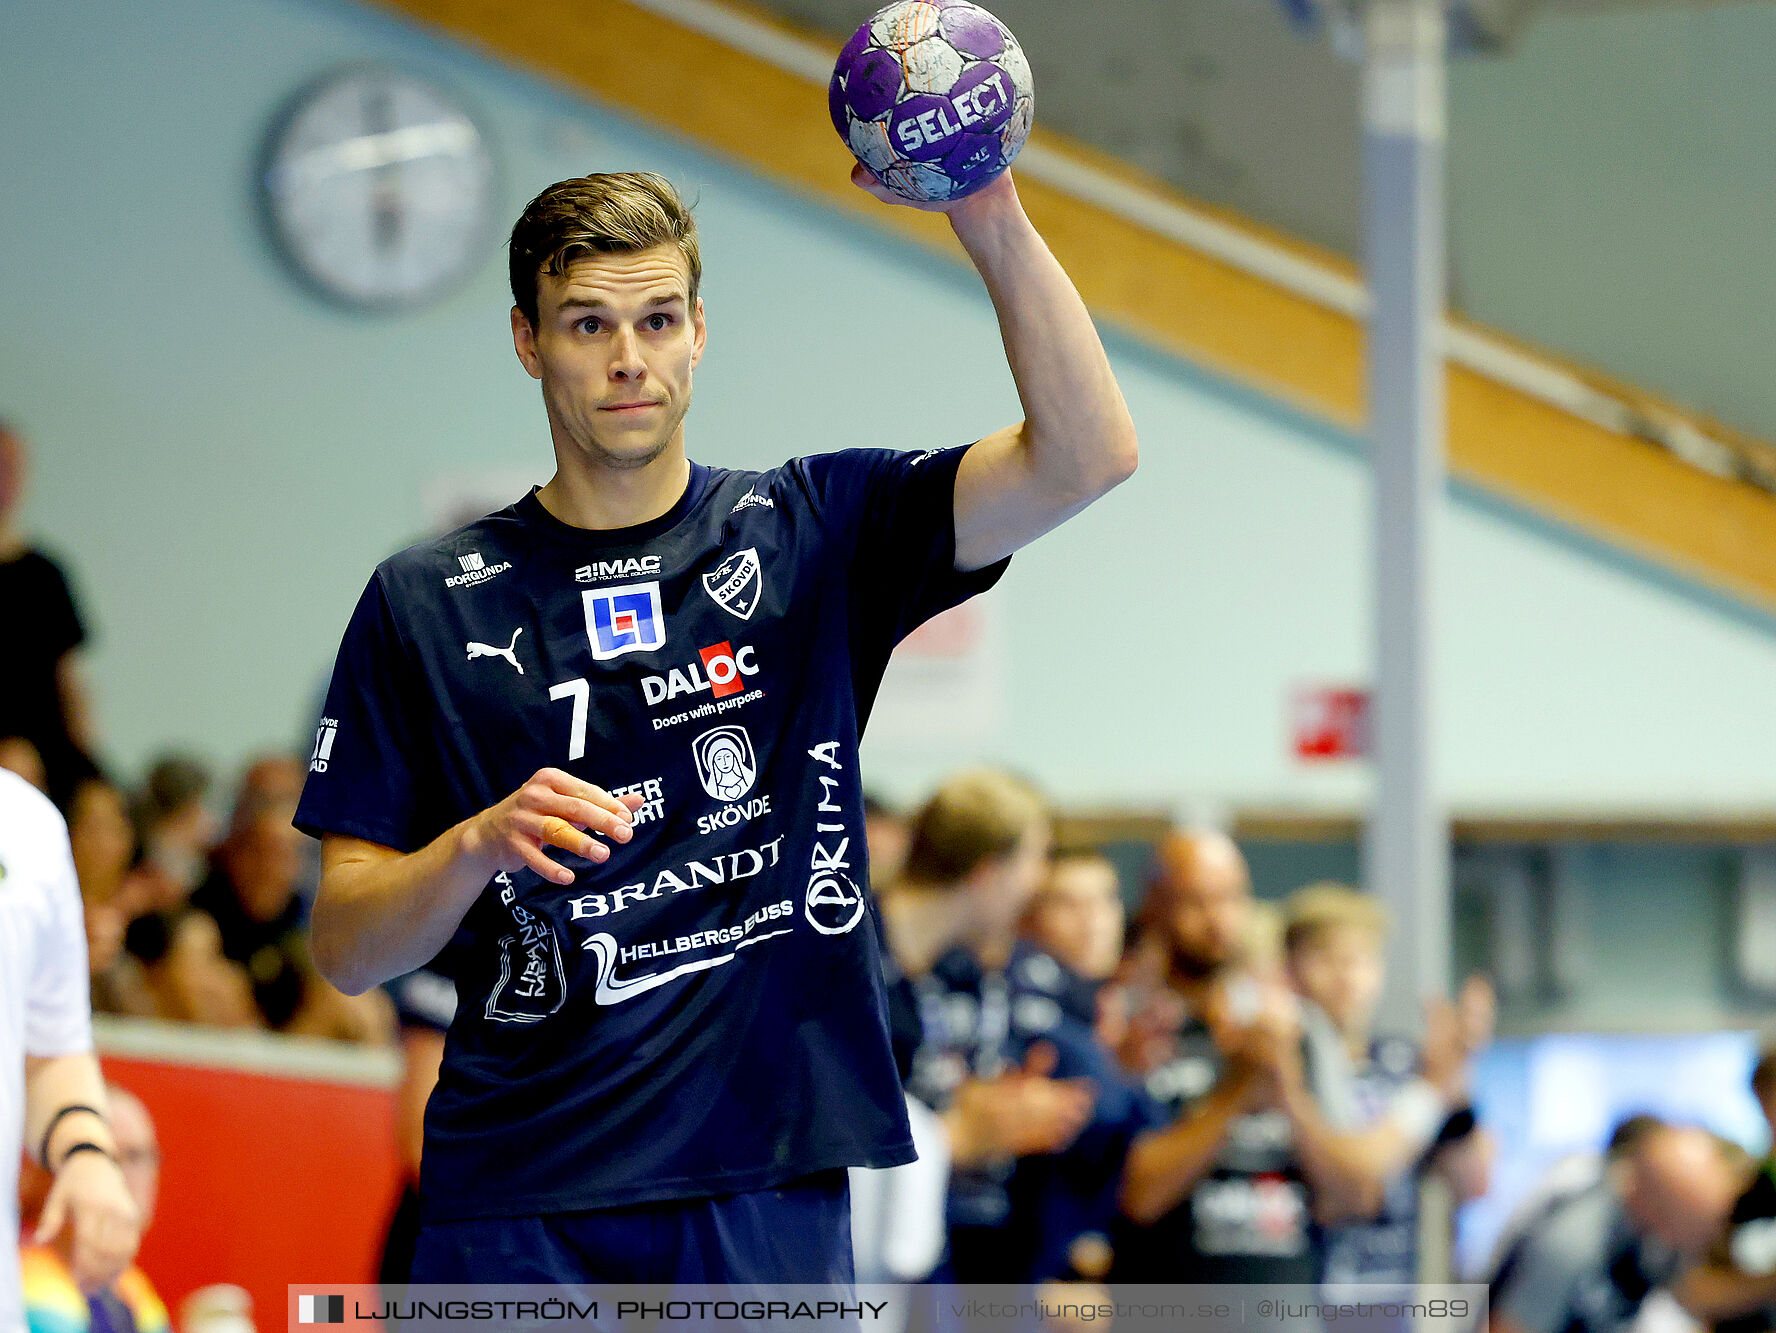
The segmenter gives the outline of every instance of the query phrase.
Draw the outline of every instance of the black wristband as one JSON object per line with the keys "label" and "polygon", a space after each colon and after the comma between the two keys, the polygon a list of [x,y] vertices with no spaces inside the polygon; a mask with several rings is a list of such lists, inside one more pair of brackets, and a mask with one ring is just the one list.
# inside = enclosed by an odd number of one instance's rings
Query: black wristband
{"label": "black wristband", "polygon": [[113,1154],[102,1146],[89,1140],[83,1140],[72,1145],[68,1148],[55,1168],[57,1172],[76,1154],[87,1151],[96,1152],[115,1162],[115,1158]]}
{"label": "black wristband", "polygon": [[56,1128],[64,1117],[77,1112],[87,1112],[97,1116],[102,1124],[107,1123],[104,1114],[94,1107],[83,1104],[70,1104],[62,1107],[53,1115],[42,1137],[38,1158],[40,1164],[49,1170],[49,1151],[51,1139]]}

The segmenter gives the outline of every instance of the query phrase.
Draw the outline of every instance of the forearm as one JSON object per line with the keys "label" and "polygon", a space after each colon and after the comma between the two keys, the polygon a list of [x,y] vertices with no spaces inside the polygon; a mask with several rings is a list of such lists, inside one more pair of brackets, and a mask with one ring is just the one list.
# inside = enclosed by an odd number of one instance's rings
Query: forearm
{"label": "forearm", "polygon": [[984,280],[997,314],[1008,360],[1025,415],[1021,441],[1031,464],[1060,493],[1085,504],[1125,478],[1136,466],[1135,428],[1091,318],[1074,285],[1025,214],[1014,189],[986,192],[949,213],[956,235]]}
{"label": "forearm", "polygon": [[1712,1323],[1749,1314],[1776,1303],[1776,1275],[1750,1276],[1727,1264],[1706,1264],[1689,1269],[1672,1287],[1672,1294],[1692,1317],[1705,1323]]}
{"label": "forearm", "polygon": [[355,844],[353,850],[336,853],[330,844],[310,922],[311,948],[316,967],[336,988],[354,996],[425,964],[440,951],[498,868],[477,852],[470,821],[464,821],[413,854],[378,856],[366,850],[371,844]]}
{"label": "forearm", "polygon": [[1290,1122],[1296,1151],[1303,1174],[1313,1193],[1316,1220],[1324,1224],[1372,1215],[1379,1209],[1385,1184],[1398,1153],[1397,1134],[1389,1129],[1363,1134],[1342,1133],[1328,1125],[1307,1089],[1297,1086],[1285,1092],[1281,1104]]}
{"label": "forearm", "polygon": [[1244,1084],[1224,1078],[1197,1109],[1169,1127],[1148,1134],[1136,1140],[1128,1154],[1120,1195],[1121,1210],[1136,1223],[1151,1224],[1180,1203],[1211,1168],[1220,1152],[1232,1122],[1244,1111],[1246,1095]]}
{"label": "forearm", "polygon": [[[40,1156],[46,1131],[51,1132],[45,1164],[53,1171],[73,1144],[88,1140],[115,1156],[115,1145],[109,1127],[103,1077],[95,1056],[89,1051],[50,1057],[26,1057],[24,1149],[34,1158]],[[92,1107],[97,1114],[81,1111],[60,1115],[64,1108],[72,1106]]]}

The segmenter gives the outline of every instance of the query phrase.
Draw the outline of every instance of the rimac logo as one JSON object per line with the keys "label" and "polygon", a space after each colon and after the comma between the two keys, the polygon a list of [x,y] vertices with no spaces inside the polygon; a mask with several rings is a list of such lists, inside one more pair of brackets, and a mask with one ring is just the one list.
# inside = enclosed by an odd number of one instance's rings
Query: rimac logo
{"label": "rimac logo", "polygon": [[662,647],[667,638],[658,582],[621,586],[599,591],[587,591],[582,594],[589,639],[595,660],[610,660],[631,652],[650,651]]}
{"label": "rimac logo", "polygon": [[654,555],[640,557],[631,557],[606,561],[597,561],[578,567],[575,571],[575,580],[584,583],[604,582],[615,578],[633,578],[650,575],[659,575],[662,567],[661,557]]}
{"label": "rimac logo", "polygon": [[312,773],[325,773],[328,768],[331,750],[336,738],[338,724],[336,719],[323,717],[320,722],[310,760],[308,771]]}
{"label": "rimac logo", "polygon": [[691,745],[699,779],[705,791],[714,799],[726,802],[737,801],[751,790],[757,778],[757,760],[750,738],[744,727],[735,725],[715,728],[697,737]]}
{"label": "rimac logo", "polygon": [[731,510],[730,514],[739,512],[742,508],[755,507],[761,507],[774,510],[775,506],[774,499],[754,493],[749,491],[738,500]]}
{"label": "rimac logo", "polygon": [[470,586],[491,580],[512,567],[509,561],[488,566],[479,551],[456,556],[462,572],[445,580],[445,588]]}
{"label": "rimac logo", "polygon": [[344,1320],[344,1295],[305,1294],[299,1296],[298,1322],[302,1324],[342,1324]]}
{"label": "rimac logo", "polygon": [[735,650],[727,640],[699,651],[700,662],[672,669],[664,676],[644,676],[641,682],[646,703],[657,705],[687,693],[709,692],[714,699],[741,693],[746,687],[744,677],[756,675],[759,670],[753,650],[748,644]]}
{"label": "rimac logo", "polygon": [[702,576],[702,583],[705,590],[722,609],[744,620],[749,619],[760,599],[762,588],[761,564],[756,548],[748,548],[725,558],[713,571]]}

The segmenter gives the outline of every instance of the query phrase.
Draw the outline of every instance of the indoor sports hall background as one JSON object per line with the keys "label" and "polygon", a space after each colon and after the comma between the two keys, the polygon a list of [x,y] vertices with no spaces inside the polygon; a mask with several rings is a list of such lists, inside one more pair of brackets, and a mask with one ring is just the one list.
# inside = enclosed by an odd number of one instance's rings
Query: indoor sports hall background
{"label": "indoor sports hall background", "polygon": [[[78,653],[107,791],[83,799],[94,960],[168,954],[106,908],[153,849],[145,819],[200,810],[193,847],[226,837],[239,781],[299,781],[339,633],[371,565],[444,524],[506,504],[549,472],[534,386],[511,358],[503,230],[543,184],[595,170],[656,169],[697,201],[710,334],[689,441],[699,461],[749,468],[828,448],[965,444],[1019,416],[991,307],[938,219],[886,212],[845,183],[850,158],[828,123],[823,70],[870,5],[852,0],[384,0],[65,0],[0,15],[0,412],[27,459],[16,527],[68,571],[89,637]],[[1700,1122],[1762,1156],[1768,1136],[1745,1081],[1776,1006],[1776,270],[1776,10],[1766,3],[1632,7],[1580,1],[1459,11],[1447,95],[1448,477],[1432,574],[1431,787],[1450,820],[1450,973],[1492,978],[1500,1035],[1475,1063],[1474,1099],[1498,1146],[1488,1191],[1457,1217],[1453,1271],[1482,1275],[1505,1220],[1561,1157],[1596,1150],[1620,1117],[1643,1110]],[[1371,477],[1366,456],[1360,33],[1344,12],[1237,0],[996,0],[1035,69],[1038,129],[1015,172],[1027,207],[1097,315],[1143,444],[1138,477],[1015,559],[1003,582],[905,645],[863,747],[869,788],[909,812],[953,769],[987,762],[1031,777],[1054,802],[1063,841],[1104,849],[1135,912],[1167,829],[1216,824],[1238,839],[1264,900],[1327,878],[1360,884],[1371,774],[1362,715],[1374,666]],[[181,1022],[164,995],[155,1016],[112,1014],[99,1027],[107,1070],[143,1098],[159,1129],[162,1199],[140,1260],[183,1333],[222,1326],[241,1287],[261,1330],[283,1323],[286,1282],[368,1281],[399,1186],[399,1040],[379,1002],[291,1015],[237,1004],[229,1030]],[[353,309],[319,292],[261,189],[281,125],[341,72],[416,79],[479,135],[489,174],[456,218],[470,262],[420,303]],[[285,874],[295,916],[315,874],[307,846],[283,844],[243,852]],[[0,604],[0,655],[22,651],[34,627]],[[94,977],[99,1008],[121,1008],[110,975]]]}

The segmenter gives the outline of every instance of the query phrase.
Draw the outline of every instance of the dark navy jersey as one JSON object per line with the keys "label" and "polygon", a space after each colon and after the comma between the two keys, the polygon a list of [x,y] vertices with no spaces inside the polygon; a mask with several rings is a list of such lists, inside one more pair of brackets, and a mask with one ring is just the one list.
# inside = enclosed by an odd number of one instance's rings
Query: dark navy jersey
{"label": "dark navy jersey", "polygon": [[[1124,1220],[1117,1230],[1114,1278],[1128,1282],[1313,1283],[1319,1274],[1320,1235],[1312,1223],[1312,1193],[1296,1152],[1290,1120],[1280,1109],[1260,1109],[1235,1117],[1212,1165],[1174,1208],[1146,1227]],[[1177,1031],[1171,1056],[1145,1077],[1150,1129],[1162,1129],[1197,1110],[1223,1077],[1225,1061],[1206,1024],[1194,1015]],[[1303,1002],[1302,1057],[1307,1084],[1327,1123],[1338,1130],[1350,1127],[1355,1113],[1348,1060],[1323,1013]]]}
{"label": "dark navy jersey", "polygon": [[953,1170],[946,1210],[951,1232],[951,1270],[957,1281],[1032,1281],[1073,1276],[1069,1257],[1074,1241],[1087,1234],[1103,1244],[1115,1216],[1115,1194],[1128,1141],[1148,1121],[1144,1105],[1088,1025],[1069,1012],[1068,1001],[1082,986],[1078,978],[1048,953],[1022,939],[1016,942],[1002,972],[987,970],[965,946],[949,950],[914,985],[922,1020],[922,1039],[912,1065],[907,1091],[938,1110],[948,1105],[957,1086],[967,1077],[992,1078],[1022,1064],[1037,1041],[1049,1044],[1055,1054],[1054,1078],[1091,1080],[1094,1114],[1082,1132],[1064,1150]]}
{"label": "dark navy jersey", "polygon": [[559,522],[532,495],[464,529],[386,560],[369,583],[344,636],[297,823],[410,851],[509,795],[545,765],[642,800],[632,840],[599,864],[550,848],[577,878],[563,887],[526,870],[497,876],[463,918],[455,977],[460,1001],[427,1117],[422,1190],[428,1219],[532,1214],[763,1189],[831,1167],[900,1165],[914,1155],[889,1039],[878,932],[869,895],[857,744],[892,648],[919,623],[995,583],[1004,563],[966,575],[954,571],[954,478],[964,449],[919,455],[857,450],[796,460],[763,474],[693,466],[685,495],[660,519],[619,531],[587,531]]}
{"label": "dark navy jersey", "polygon": [[[1379,1212],[1371,1219],[1332,1227],[1326,1231],[1323,1282],[1331,1287],[1352,1284],[1409,1285],[1417,1281],[1417,1242],[1420,1172],[1408,1169],[1388,1180]],[[1402,1038],[1384,1037],[1372,1041],[1366,1062],[1353,1072],[1359,1124],[1368,1127],[1385,1121],[1395,1101],[1417,1076],[1420,1058],[1415,1044]]]}

